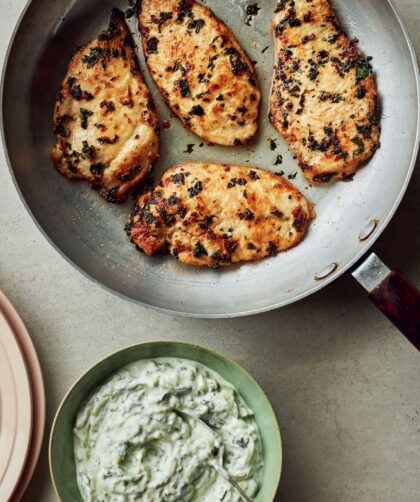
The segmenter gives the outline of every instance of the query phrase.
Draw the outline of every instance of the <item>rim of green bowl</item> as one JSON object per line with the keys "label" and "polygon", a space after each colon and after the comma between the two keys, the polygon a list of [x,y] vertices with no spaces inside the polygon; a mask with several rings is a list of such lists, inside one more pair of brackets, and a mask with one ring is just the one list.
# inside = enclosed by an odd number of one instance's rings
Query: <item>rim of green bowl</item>
{"label": "rim of green bowl", "polygon": [[[277,416],[267,395],[260,385],[250,372],[228,355],[203,345],[179,341],[169,341],[149,341],[133,344],[117,350],[102,358],[91,366],[78,377],[65,394],[60,403],[55,414],[49,437],[48,453],[49,467],[50,475],[55,492],[60,502],[63,502],[56,481],[55,472],[52,459],[52,448],[56,426],[64,405],[68,398],[91,371],[108,360],[113,358],[119,354],[128,351],[150,345],[158,345],[163,346],[167,345],[188,347],[206,352],[221,360],[224,360],[235,367],[249,378],[265,399],[267,403],[267,408],[271,416],[279,452],[280,456],[279,461],[279,468],[274,485],[274,491],[270,502],[274,502],[279,490],[283,464],[283,448],[280,428]],[[196,360],[194,361],[207,366]]]}

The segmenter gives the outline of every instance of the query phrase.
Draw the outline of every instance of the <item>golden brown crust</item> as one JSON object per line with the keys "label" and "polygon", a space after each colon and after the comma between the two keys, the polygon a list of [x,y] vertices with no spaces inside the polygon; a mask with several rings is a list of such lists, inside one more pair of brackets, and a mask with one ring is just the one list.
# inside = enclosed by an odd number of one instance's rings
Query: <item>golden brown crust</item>
{"label": "golden brown crust", "polygon": [[161,2],[150,0],[143,0],[139,22],[144,52],[151,74],[164,96],[168,105],[187,127],[204,140],[221,145],[248,144],[254,139],[258,128],[258,113],[260,98],[260,92],[253,64],[228,27],[207,8],[192,0],[168,0]]}
{"label": "golden brown crust", "polygon": [[276,62],[271,102],[271,121],[288,142],[307,178],[314,183],[328,182],[333,179],[345,179],[353,175],[362,164],[373,155],[379,145],[380,129],[380,120],[376,85],[370,64],[356,47],[357,40],[350,40],[341,29],[328,0],[280,0],[273,16],[273,28],[275,40]]}
{"label": "golden brown crust", "polygon": [[57,141],[51,152],[53,162],[58,171],[67,177],[86,179],[104,197],[113,202],[119,202],[125,199],[128,190],[142,181],[158,155],[159,142],[158,131],[158,119],[151,95],[141,76],[131,36],[122,13],[114,9],[111,17],[109,29],[105,31],[96,39],[79,48],[70,62],[67,74],[61,86],[54,112],[54,131]]}
{"label": "golden brown crust", "polygon": [[290,182],[275,174],[247,166],[227,165],[204,163],[187,163],[173,167],[165,172],[159,184],[139,198],[126,229],[133,242],[149,256],[165,250],[184,263],[199,266],[221,267],[240,262],[252,261],[271,256],[295,246],[304,238],[313,215],[312,207],[303,196]]}

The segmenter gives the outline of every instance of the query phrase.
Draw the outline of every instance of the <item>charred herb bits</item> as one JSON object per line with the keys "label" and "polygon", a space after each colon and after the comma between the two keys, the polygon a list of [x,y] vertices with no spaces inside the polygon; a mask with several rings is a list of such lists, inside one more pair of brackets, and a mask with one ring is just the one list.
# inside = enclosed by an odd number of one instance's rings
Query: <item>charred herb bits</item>
{"label": "charred herb bits", "polygon": [[88,117],[92,116],[93,114],[94,113],[90,110],[84,108],[80,108],[81,126],[83,129],[87,129],[88,125]]}
{"label": "charred herb bits", "polygon": [[253,18],[253,17],[257,16],[259,12],[261,9],[256,2],[253,4],[248,4],[245,9],[245,14],[246,12],[247,17],[245,22],[247,26],[251,26],[251,22]]}
{"label": "charred herb bits", "polygon": [[[172,112],[180,118],[184,125],[204,140],[210,143],[226,145],[241,144],[249,144],[255,136],[258,125],[258,117],[260,94],[254,69],[246,54],[228,28],[220,23],[209,8],[199,2],[187,1],[175,1],[171,10],[173,17],[167,20],[166,11],[170,10],[165,2],[142,1],[142,9],[139,21],[143,47],[147,57],[147,64],[154,79]],[[254,15],[260,9],[250,7]],[[221,118],[216,123],[214,116]],[[166,20],[161,27],[161,19]]]}
{"label": "charred herb bits", "polygon": [[100,47],[95,47],[90,49],[90,52],[82,57],[82,61],[86,64],[87,68],[91,68],[95,65],[103,58],[104,54],[104,50]]}
{"label": "charred herb bits", "polygon": [[205,115],[205,113],[203,107],[200,105],[194,105],[190,111],[190,115],[198,116],[201,117]]}
{"label": "charred herb bits", "polygon": [[208,256],[208,253],[206,249],[200,242],[196,242],[192,253],[194,257],[195,258],[199,258],[203,256]]}
{"label": "charred herb bits", "polygon": [[377,92],[369,57],[365,58],[357,46],[358,39],[348,39],[327,1],[321,0],[280,0],[273,18],[276,54],[276,61],[270,105],[270,120],[288,142],[305,175],[310,181],[325,183],[334,179],[346,179],[357,171],[361,164],[373,155],[379,142],[380,131],[379,122],[375,120],[372,130],[364,127],[376,106]]}
{"label": "charred herb bits", "polygon": [[146,45],[146,50],[147,54],[157,54],[158,52],[158,46],[159,40],[156,38],[158,37],[152,37],[148,39]]}
{"label": "charred herb bits", "polygon": [[91,93],[85,90],[82,90],[81,86],[77,83],[77,78],[75,77],[69,77],[67,82],[69,90],[70,95],[76,100],[78,101],[83,100],[89,101],[93,99],[95,97]]}
{"label": "charred herb bits", "polygon": [[[153,215],[153,223],[148,225],[140,218],[135,218],[130,235],[133,241],[149,255],[163,251],[175,256],[181,262],[193,265],[219,268],[243,261],[261,259],[296,245],[302,239],[311,218],[310,209],[304,197],[286,180],[278,178],[271,173],[241,166],[189,162],[166,171],[158,185],[138,200],[138,215],[144,208]],[[297,218],[301,220],[300,235],[291,227]]]}
{"label": "charred herb bits", "polygon": [[[66,76],[61,86],[54,114],[54,131],[57,137],[51,153],[53,163],[58,171],[69,178],[77,177],[86,180],[103,197],[112,202],[123,202],[128,191],[141,181],[156,157],[159,143],[155,129],[158,121],[155,111],[146,109],[145,102],[149,94],[144,82],[133,68],[137,66],[133,40],[122,13],[115,8],[112,12],[108,29],[98,35],[97,39],[79,48],[70,62]],[[147,142],[140,153],[138,147],[142,139],[135,131],[136,124],[128,115],[128,110],[122,106],[128,106],[136,117],[136,121],[149,129]]]}
{"label": "charred herb bits", "polygon": [[192,187],[188,188],[188,191],[190,195],[190,197],[194,197],[198,195],[203,189],[203,185],[201,181],[197,181]]}
{"label": "charred herb bits", "polygon": [[189,84],[187,79],[179,79],[181,80],[177,80],[175,83],[179,89],[179,91],[182,97],[189,97],[190,95],[190,89]]}

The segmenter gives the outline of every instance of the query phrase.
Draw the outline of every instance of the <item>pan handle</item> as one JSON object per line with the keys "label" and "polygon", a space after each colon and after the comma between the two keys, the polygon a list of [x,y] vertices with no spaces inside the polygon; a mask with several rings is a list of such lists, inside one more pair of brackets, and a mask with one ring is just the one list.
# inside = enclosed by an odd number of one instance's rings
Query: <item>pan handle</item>
{"label": "pan handle", "polygon": [[420,352],[420,291],[397,270],[392,271],[378,258],[376,254],[372,253],[352,274],[358,281],[369,293],[369,298],[392,322],[408,339]]}

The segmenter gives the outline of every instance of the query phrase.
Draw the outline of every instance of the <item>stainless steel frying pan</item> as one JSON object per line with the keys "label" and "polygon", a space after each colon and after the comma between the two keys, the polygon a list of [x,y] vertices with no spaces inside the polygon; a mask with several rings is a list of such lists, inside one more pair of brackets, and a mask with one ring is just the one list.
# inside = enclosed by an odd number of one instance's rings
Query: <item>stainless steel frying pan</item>
{"label": "stainless steel frying pan", "polygon": [[[293,181],[316,206],[317,217],[303,243],[295,249],[271,259],[222,271],[200,270],[184,266],[169,257],[149,258],[138,253],[130,244],[123,229],[133,201],[117,206],[105,203],[86,184],[65,180],[50,166],[49,153],[52,142],[51,119],[55,96],[71,55],[79,45],[95,35],[106,25],[111,8],[116,4],[123,9],[128,6],[120,0],[32,0],[27,6],[16,29],[9,49],[3,77],[3,137],[16,185],[30,213],[54,246],[80,270],[99,283],[119,294],[137,302],[166,312],[199,317],[227,317],[254,314],[287,305],[317,291],[341,275],[363,257],[387,225],[402,199],[414,167],[419,139],[419,81],[415,55],[406,31],[392,4],[385,0],[336,0],[332,2],[349,36],[357,36],[365,53],[373,57],[383,109],[382,147],[351,183],[337,183],[325,188],[309,188],[285,143],[267,121],[267,114],[273,64],[272,34],[270,29],[274,0],[260,0],[261,11],[247,23],[245,10],[248,0],[210,0],[206,2],[232,29],[257,65],[264,96],[261,112],[261,130],[257,141],[252,146],[230,148],[202,145],[197,137],[183,129],[177,119],[171,117],[148,74],[140,51],[142,69],[156,99],[161,120],[170,120],[171,127],[162,131],[161,157],[154,170],[157,177],[168,167],[185,160],[213,160],[222,162],[245,163],[298,176]],[[368,278],[371,289],[376,285],[378,266],[371,262]],[[273,152],[269,147],[269,138],[275,138],[279,147]],[[278,154],[283,155],[283,165],[273,166]],[[132,28],[138,42],[135,19],[132,19]],[[187,144],[194,144],[192,153],[187,153]],[[363,266],[358,275],[366,282]],[[386,271],[378,273],[381,280],[387,277]]]}

